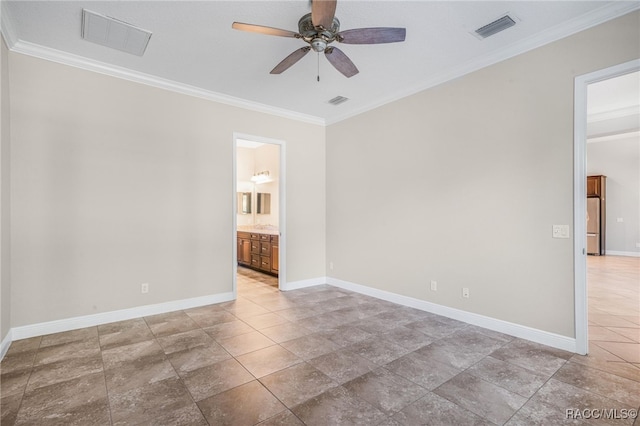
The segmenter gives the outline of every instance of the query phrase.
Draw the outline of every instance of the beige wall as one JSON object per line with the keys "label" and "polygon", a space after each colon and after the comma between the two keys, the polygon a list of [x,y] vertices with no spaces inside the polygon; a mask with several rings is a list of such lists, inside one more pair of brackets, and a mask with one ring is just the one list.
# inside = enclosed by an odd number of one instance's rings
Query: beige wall
{"label": "beige wall", "polygon": [[0,341],[5,338],[11,327],[11,297],[10,232],[10,154],[9,150],[10,140],[9,87],[8,58],[8,50],[3,38],[0,36],[0,139],[0,262]]}
{"label": "beige wall", "polygon": [[[232,291],[234,231],[233,226],[233,132],[285,140],[289,180],[287,186],[287,281],[318,278],[325,275],[325,128],[231,107],[25,56],[9,53],[12,112],[11,118],[12,260],[12,327],[90,314]],[[150,294],[140,294],[140,283],[149,282]]]}
{"label": "beige wall", "polygon": [[[629,136],[607,141],[591,142],[587,144],[587,175],[607,175],[606,186],[606,253],[612,253],[630,255],[640,255],[640,247],[635,246],[640,242],[640,138],[636,136]],[[622,218],[623,222],[617,222],[618,218]]]}
{"label": "beige wall", "polygon": [[[335,269],[327,271],[331,277],[428,301],[570,337],[574,336],[573,239],[552,239],[552,224],[573,224],[573,121],[574,77],[640,57],[639,13],[634,13],[332,126],[327,128],[327,262],[333,262]],[[461,287],[470,287],[470,299],[461,298]],[[430,279],[438,281],[438,292],[429,291]]]}

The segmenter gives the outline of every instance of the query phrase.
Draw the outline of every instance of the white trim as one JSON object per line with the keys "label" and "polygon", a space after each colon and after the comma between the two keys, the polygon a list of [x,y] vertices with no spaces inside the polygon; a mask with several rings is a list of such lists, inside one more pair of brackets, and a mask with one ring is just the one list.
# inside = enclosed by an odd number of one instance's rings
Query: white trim
{"label": "white trim", "polygon": [[280,289],[284,291],[288,291],[311,287],[321,285],[327,284],[327,277],[318,277],[314,278],[285,283],[281,284]]}
{"label": "white trim", "polygon": [[232,138],[232,191],[231,195],[232,215],[232,260],[232,289],[233,299],[236,300],[238,292],[237,289],[237,283],[238,265],[237,261],[238,257],[238,246],[237,223],[237,161],[238,137],[234,134]]}
{"label": "white trim", "polygon": [[576,77],[574,84],[574,260],[575,328],[576,352],[583,355],[588,353],[588,296],[586,266],[586,224],[584,219],[586,214],[586,173],[587,85],[636,71],[640,68],[640,58],[628,62]]}
{"label": "white trim", "polygon": [[10,329],[5,337],[0,343],[0,360],[2,360],[6,354],[13,340],[12,335],[12,330]]}
{"label": "white trim", "polygon": [[198,307],[230,301],[234,299],[232,292],[217,294],[173,301],[102,313],[51,321],[47,322],[11,328],[13,340],[17,340],[72,330],[142,317]]}
{"label": "white trim", "polygon": [[588,137],[587,143],[594,143],[611,141],[618,140],[636,138],[640,137],[640,130],[636,130],[638,131],[634,131],[619,133],[603,136],[592,137]]}
{"label": "white trim", "polygon": [[484,328],[531,341],[571,352],[576,352],[575,339],[517,324],[465,311],[406,296],[401,295],[378,289],[333,278],[327,277],[327,283],[333,286],[374,297],[394,303],[418,309],[461,321]]}
{"label": "white trim", "polygon": [[286,286],[286,248],[287,244],[286,227],[286,142],[281,140],[246,134],[238,132],[233,132],[233,174],[232,178],[233,182],[232,204],[233,224],[233,243],[234,247],[233,254],[233,292],[237,297],[237,285],[236,281],[237,267],[237,204],[236,200],[237,184],[237,144],[238,139],[255,142],[263,144],[271,144],[279,146],[279,176],[278,180],[279,212],[278,224],[279,238],[279,260],[278,281],[280,290],[284,290],[283,286]]}
{"label": "white trim", "polygon": [[302,122],[324,126],[326,124],[324,119],[314,116],[259,103],[211,91],[133,70],[82,57],[65,52],[49,48],[32,43],[19,40],[11,47],[11,51],[46,60],[134,82],[182,94],[263,113],[291,119]]}
{"label": "white trim", "polygon": [[635,105],[627,107],[606,111],[601,112],[588,114],[587,123],[591,123],[609,120],[640,115],[640,105]]}
{"label": "white trim", "polygon": [[605,251],[606,255],[616,256],[635,257],[640,257],[640,252],[626,251],[619,251],[607,250]]}

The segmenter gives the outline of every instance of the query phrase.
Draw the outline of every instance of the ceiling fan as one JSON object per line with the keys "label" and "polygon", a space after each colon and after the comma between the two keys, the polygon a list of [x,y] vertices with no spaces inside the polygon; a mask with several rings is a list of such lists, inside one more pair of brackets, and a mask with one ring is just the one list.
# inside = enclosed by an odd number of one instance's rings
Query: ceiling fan
{"label": "ceiling fan", "polygon": [[279,75],[297,62],[311,50],[319,53],[324,52],[327,59],[337,70],[347,77],[351,77],[359,72],[357,68],[349,58],[338,48],[329,45],[335,41],[346,44],[375,44],[401,42],[405,40],[406,28],[377,27],[373,28],[363,28],[340,31],[340,23],[335,14],[337,0],[311,0],[312,11],[301,18],[298,23],[299,32],[264,26],[237,22],[233,23],[232,28],[239,30],[276,36],[298,38],[310,45],[296,50],[279,63],[270,73]]}

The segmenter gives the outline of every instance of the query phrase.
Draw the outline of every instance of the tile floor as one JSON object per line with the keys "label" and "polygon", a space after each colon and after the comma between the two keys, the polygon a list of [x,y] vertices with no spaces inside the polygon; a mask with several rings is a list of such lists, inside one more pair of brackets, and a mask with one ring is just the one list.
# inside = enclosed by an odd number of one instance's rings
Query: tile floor
{"label": "tile floor", "polygon": [[[640,367],[632,362],[622,362],[598,342],[593,342],[595,355],[582,357],[442,317],[327,286],[322,286],[283,293],[248,271],[239,278],[237,301],[13,342],[1,365],[1,425],[254,425],[369,425],[470,424],[477,425],[634,424],[634,419],[566,420],[566,409],[617,409],[617,417],[640,406]],[[631,319],[635,316],[631,303],[624,319]]]}
{"label": "tile floor", "polygon": [[610,362],[623,363],[631,363],[640,369],[640,258],[613,256],[588,256],[589,326],[590,352],[600,353],[604,351],[608,356]]}

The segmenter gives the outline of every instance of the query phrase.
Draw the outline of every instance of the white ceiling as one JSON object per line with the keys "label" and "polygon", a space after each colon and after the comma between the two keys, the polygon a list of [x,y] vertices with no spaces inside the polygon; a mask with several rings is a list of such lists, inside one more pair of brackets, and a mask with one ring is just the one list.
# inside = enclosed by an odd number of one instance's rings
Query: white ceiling
{"label": "white ceiling", "polygon": [[587,136],[590,141],[618,140],[622,137],[638,136],[640,129],[640,70],[613,78],[590,84],[587,89]]}
{"label": "white ceiling", "polygon": [[[285,57],[305,44],[301,40],[236,31],[230,27],[234,20],[296,31],[299,18],[310,11],[310,0],[270,1],[121,1],[2,1],[2,28],[10,48],[15,51],[223,102],[321,124],[330,124],[515,55],[640,8],[640,1],[373,1],[338,0],[336,15],[341,23],[341,30],[365,27],[389,26],[407,28],[406,42],[381,45],[339,45],[361,72],[348,80],[323,58],[311,53],[281,75],[272,75],[268,72]],[[133,24],[153,33],[145,54],[140,57],[91,43],[81,38],[81,21],[83,8]],[[470,32],[506,14],[518,18],[515,26],[485,40],[479,40]],[[346,97],[350,100],[338,106],[328,105],[328,100],[338,95]],[[316,81],[319,63],[320,82]]]}

